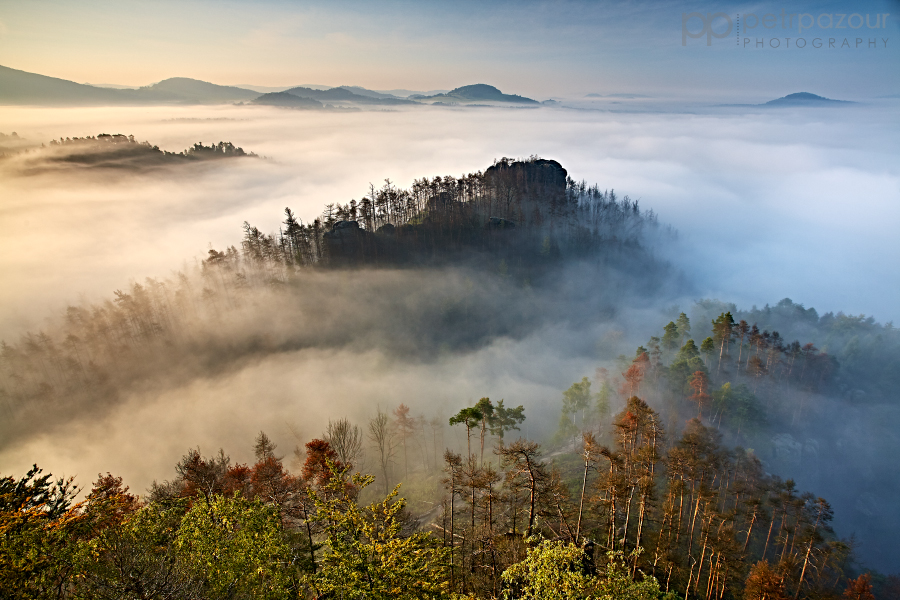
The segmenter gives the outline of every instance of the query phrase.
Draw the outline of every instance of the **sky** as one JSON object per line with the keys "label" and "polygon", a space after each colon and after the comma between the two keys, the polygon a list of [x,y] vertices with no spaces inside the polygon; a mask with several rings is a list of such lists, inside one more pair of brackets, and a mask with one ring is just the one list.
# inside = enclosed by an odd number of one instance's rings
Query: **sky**
{"label": "sky", "polygon": [[[312,83],[327,85],[359,85],[375,89],[446,89],[474,83],[490,83],[506,91],[544,99],[593,93],[648,93],[754,102],[801,90],[851,99],[900,93],[898,23],[900,4],[897,0],[762,3],[525,1],[521,2],[340,2],[318,3],[267,0],[256,2],[185,1],[131,2],[92,0],[76,3],[56,1],[0,2],[0,65],[81,82],[140,86],[178,75],[219,83],[285,86]],[[701,37],[682,37],[684,14],[725,15],[712,18],[709,30],[724,37],[706,37],[704,20],[697,15],[686,20],[685,31]],[[798,48],[796,38],[803,37],[806,47]],[[801,14],[808,29],[800,33]]]}

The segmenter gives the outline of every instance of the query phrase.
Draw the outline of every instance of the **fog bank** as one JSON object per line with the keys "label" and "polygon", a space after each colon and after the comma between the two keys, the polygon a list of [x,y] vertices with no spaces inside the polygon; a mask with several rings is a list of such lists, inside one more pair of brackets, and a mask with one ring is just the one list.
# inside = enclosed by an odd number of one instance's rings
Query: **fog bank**
{"label": "fog bank", "polygon": [[444,109],[316,114],[259,107],[64,109],[4,108],[0,129],[34,141],[107,132],[132,134],[170,151],[180,151],[197,142],[229,141],[268,159],[146,173],[69,173],[33,178],[10,175],[16,160],[2,167],[0,221],[8,233],[0,243],[0,277],[15,284],[3,287],[0,336],[38,325],[48,308],[76,300],[81,293],[95,299],[135,277],[166,275],[191,257],[203,256],[209,242],[218,248],[236,242],[244,219],[266,231],[277,231],[283,207],[290,206],[306,221],[318,214],[324,204],[359,198],[387,178],[405,188],[417,177],[472,172],[487,167],[496,157],[538,155],[558,160],[574,178],[629,194],[680,230],[686,245],[677,255],[699,283],[701,293],[752,304],[786,296],[821,309],[871,314],[884,321],[898,318],[893,298],[900,289],[900,275],[880,267],[900,258],[891,237],[900,209],[898,113],[887,106],[795,111],[724,111],[718,108],[699,113],[621,113],[559,109]]}

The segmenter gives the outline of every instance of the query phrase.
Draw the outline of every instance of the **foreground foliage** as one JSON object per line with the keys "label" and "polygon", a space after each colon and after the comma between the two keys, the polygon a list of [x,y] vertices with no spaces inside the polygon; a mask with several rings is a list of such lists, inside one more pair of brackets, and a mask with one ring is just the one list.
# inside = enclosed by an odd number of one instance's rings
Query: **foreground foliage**
{"label": "foreground foliage", "polygon": [[374,482],[374,477],[356,474],[349,485],[342,476],[333,477],[321,491],[309,491],[317,510],[316,522],[322,523],[325,537],[324,551],[318,571],[306,579],[318,596],[339,597],[348,599],[426,599],[447,597],[448,585],[446,568],[448,552],[430,535],[418,531],[408,535],[401,535],[401,514],[406,502],[398,497],[399,485],[384,499],[366,506],[359,506],[355,500],[356,493]]}

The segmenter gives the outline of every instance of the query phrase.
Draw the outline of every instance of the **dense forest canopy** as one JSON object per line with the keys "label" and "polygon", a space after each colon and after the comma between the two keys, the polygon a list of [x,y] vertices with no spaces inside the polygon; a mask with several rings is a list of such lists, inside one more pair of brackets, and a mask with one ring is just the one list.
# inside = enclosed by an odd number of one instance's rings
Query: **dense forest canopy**
{"label": "dense forest canopy", "polygon": [[[900,448],[860,413],[876,411],[885,429],[898,420],[894,389],[900,362],[898,331],[864,316],[819,313],[788,300],[749,311],[715,300],[699,300],[684,312],[674,307],[642,313],[644,338],[636,349],[615,327],[626,303],[665,302],[690,288],[662,257],[675,233],[631,199],[572,180],[556,160],[498,160],[482,173],[417,180],[405,191],[389,182],[346,204],[332,204],[306,224],[288,207],[280,232],[268,234],[245,222],[241,241],[166,279],[133,283],[104,302],[69,306],[49,328],[0,345],[0,429],[5,445],[38,433],[52,436],[80,418],[99,417],[137,388],[164,387],[217,375],[266,356],[308,348],[378,349],[407,363],[432,361],[561,326],[605,334],[570,351],[589,356],[599,366],[540,407],[489,397],[456,406],[452,415],[401,403],[333,417],[317,437],[298,438],[288,458],[263,431],[255,439],[252,465],[194,447],[142,497],[130,492],[121,478],[101,474],[87,494],[36,469],[0,478],[0,598],[279,598],[283,597],[412,598],[685,598],[767,600],[897,598],[900,580],[865,570],[854,558],[855,541],[835,532],[855,519],[851,506],[888,504],[899,494],[897,469],[878,461],[884,475],[876,479],[853,464]],[[110,145],[157,157],[159,150],[124,137],[68,141],[60,145]],[[885,532],[867,532],[868,549],[896,555],[888,520]],[[220,143],[172,156],[243,155],[242,150]],[[874,442],[851,438],[842,427],[852,420],[879,433]]]}

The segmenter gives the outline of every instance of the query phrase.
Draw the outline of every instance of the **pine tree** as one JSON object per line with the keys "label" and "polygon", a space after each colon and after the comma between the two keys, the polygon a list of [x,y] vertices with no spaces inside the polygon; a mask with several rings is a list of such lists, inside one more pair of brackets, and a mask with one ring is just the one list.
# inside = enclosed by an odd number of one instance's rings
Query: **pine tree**
{"label": "pine tree", "polygon": [[680,343],[682,346],[689,337],[690,337],[691,329],[690,321],[686,314],[681,312],[676,322],[678,335],[680,336]]}
{"label": "pine tree", "polygon": [[504,406],[504,401],[502,398],[495,407],[492,416],[488,419],[489,430],[491,434],[497,436],[502,445],[505,432],[513,430],[519,430],[519,426],[525,419],[523,405],[508,408]]}
{"label": "pine tree", "polygon": [[714,341],[719,348],[719,357],[716,370],[717,377],[721,369],[721,364],[724,357],[728,352],[729,345],[735,334],[735,323],[731,312],[721,313],[716,319],[712,321],[713,337]]}
{"label": "pine tree", "polygon": [[463,424],[466,428],[467,440],[467,456],[471,456],[471,430],[479,425],[483,419],[483,415],[476,407],[468,407],[462,409],[454,416],[449,419],[449,423],[451,426],[459,424]]}
{"label": "pine tree", "polygon": [[670,321],[664,328],[664,334],[661,340],[661,344],[664,351],[669,352],[674,352],[680,348],[683,344],[682,339],[683,337],[678,330],[678,326],[674,322]]}
{"label": "pine tree", "polygon": [[489,430],[489,426],[495,415],[495,408],[489,398],[483,396],[475,405],[475,409],[479,411],[482,416],[480,420],[480,463],[483,467],[484,448],[486,436]]}

